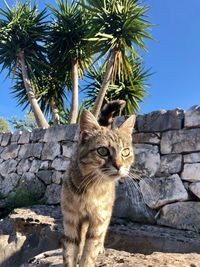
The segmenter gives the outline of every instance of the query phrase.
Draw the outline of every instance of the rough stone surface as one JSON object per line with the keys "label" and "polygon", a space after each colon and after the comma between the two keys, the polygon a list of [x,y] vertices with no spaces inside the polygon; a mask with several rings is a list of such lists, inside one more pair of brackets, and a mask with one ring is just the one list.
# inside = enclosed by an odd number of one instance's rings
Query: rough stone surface
{"label": "rough stone surface", "polygon": [[36,128],[31,134],[30,136],[30,140],[33,142],[44,142],[44,137],[46,130],[42,128]]}
{"label": "rough stone surface", "polygon": [[184,163],[191,163],[200,162],[200,153],[199,152],[197,153],[193,153],[187,154],[183,156],[184,158]]}
{"label": "rough stone surface", "polygon": [[[145,266],[162,267],[183,267],[191,267],[191,264],[197,264],[196,267],[199,267],[199,259],[200,245],[200,241],[196,233],[189,231],[183,231],[156,226],[135,224],[122,220],[117,219],[113,221],[109,229],[106,241],[106,247],[111,248],[116,250],[106,249],[106,255],[98,257],[97,266],[122,267],[131,267],[136,266],[141,267]],[[0,221],[0,263],[1,267],[16,267],[20,266],[33,267],[59,266],[61,263],[61,251],[56,252],[52,251],[61,247],[60,241],[62,234],[62,226],[61,215],[59,206],[46,206],[42,205],[25,208],[16,209],[7,217]],[[53,255],[57,257],[49,258]],[[38,254],[45,253],[42,255]]]}
{"label": "rough stone surface", "polygon": [[161,160],[159,169],[157,174],[161,175],[165,174],[166,175],[174,174],[175,173],[179,173],[181,171],[182,165],[182,155],[178,154],[171,154],[167,155],[161,156]]}
{"label": "rough stone surface", "polygon": [[[193,253],[189,254],[167,253],[163,253],[155,252],[150,255],[137,254],[129,253],[125,251],[119,251],[111,249],[107,249],[105,252],[105,255],[99,256],[96,263],[95,267],[156,267],[182,267],[180,266],[189,267],[199,267],[200,255]],[[24,264],[19,267],[63,267],[62,260],[62,252],[61,248],[56,250],[46,252],[37,256],[32,259],[31,263]]]}
{"label": "rough stone surface", "polygon": [[184,167],[183,171],[181,175],[181,178],[184,180],[192,182],[200,181],[200,163],[195,163],[191,164],[185,164]]}
{"label": "rough stone surface", "polygon": [[27,131],[23,131],[18,141],[19,144],[28,144],[30,140],[30,136],[31,132],[26,130]]}
{"label": "rough stone surface", "polygon": [[56,184],[61,184],[63,176],[63,173],[59,171],[55,171],[52,176],[52,182]]}
{"label": "rough stone surface", "polygon": [[54,160],[56,157],[57,156],[61,154],[60,149],[60,144],[55,142],[47,142],[49,143],[45,143],[43,148],[42,153],[41,159],[44,160]]}
{"label": "rough stone surface", "polygon": [[150,177],[154,176],[156,172],[157,172],[160,165],[160,156],[158,148],[158,146],[154,146],[146,144],[134,144],[134,148],[135,158],[134,168],[137,169],[142,170],[144,178],[145,177]]}
{"label": "rough stone surface", "polygon": [[20,177],[20,176],[15,173],[10,173],[12,174],[8,174],[7,177],[0,182],[0,195],[4,197],[8,196],[9,193],[12,192],[17,185],[19,181]]}
{"label": "rough stone surface", "polygon": [[35,143],[37,144],[26,144],[22,146],[21,147],[19,153],[19,158],[27,158],[31,157],[40,158],[42,151],[43,145],[39,143]]}
{"label": "rough stone surface", "polygon": [[145,115],[140,115],[137,117],[137,121],[136,125],[139,132],[151,132],[171,130],[177,129],[181,129],[182,127],[183,122],[184,114],[183,110],[179,109],[174,109],[176,110],[170,110],[166,111],[166,110],[155,111]]}
{"label": "rough stone surface", "polygon": [[5,178],[9,173],[14,172],[15,172],[17,164],[18,164],[18,161],[13,159],[9,159],[11,160],[7,160],[1,163],[0,166],[0,175],[4,176]]}
{"label": "rough stone surface", "polygon": [[135,222],[150,223],[155,223],[155,218],[154,220],[155,212],[148,208],[145,203],[139,187],[138,183],[132,180],[126,179],[126,181],[118,184],[117,189],[116,199],[113,212],[113,216],[124,218],[127,220],[130,220]]}
{"label": "rough stone surface", "polygon": [[158,133],[134,133],[133,136],[133,143],[138,143],[155,144],[159,144],[160,142],[160,134]]}
{"label": "rough stone surface", "polygon": [[46,203],[49,204],[59,204],[60,202],[61,186],[62,185],[56,184],[50,184],[52,185],[48,185],[46,190],[45,195]]}
{"label": "rough stone surface", "polygon": [[177,229],[192,230],[198,232],[200,229],[200,223],[199,225],[200,217],[200,202],[179,202],[171,204],[165,206],[158,212],[157,219],[157,223],[161,225],[177,228]]}
{"label": "rough stone surface", "polygon": [[8,146],[3,150],[3,152],[1,154],[1,158],[5,160],[10,159],[15,159],[18,155],[18,153],[20,146],[16,144],[12,144]]}
{"label": "rough stone surface", "polygon": [[200,105],[197,105],[193,106],[185,112],[185,127],[187,128],[196,127],[200,127]]}
{"label": "rough stone surface", "polygon": [[7,146],[9,144],[12,134],[10,133],[4,133],[1,141],[1,146]]}
{"label": "rough stone surface", "polygon": [[65,125],[67,126],[59,125],[54,127],[50,127],[46,130],[44,138],[44,142],[50,142],[67,141],[72,141],[75,135],[77,128],[77,124],[73,124],[71,125]]}
{"label": "rough stone surface", "polygon": [[52,164],[52,168],[53,168],[58,171],[66,171],[67,167],[68,168],[70,161],[63,157],[58,157],[60,158],[56,158],[53,162]]}
{"label": "rough stone surface", "polygon": [[189,188],[194,195],[196,195],[200,200],[200,182],[196,182],[191,184],[190,184]]}
{"label": "rough stone surface", "polygon": [[46,188],[44,184],[35,176],[35,174],[28,172],[23,174],[20,180],[19,186],[20,190],[25,191],[31,194],[35,199],[39,199],[44,196],[44,195]]}
{"label": "rough stone surface", "polygon": [[177,174],[175,174],[170,177],[166,178],[160,178],[150,179],[146,178],[140,181],[140,186],[143,197],[145,202],[150,208],[155,209],[162,207],[164,205],[177,201],[184,201],[188,200],[188,194],[180,178]]}
{"label": "rough stone surface", "polygon": [[170,131],[165,132],[162,134],[161,143],[161,153],[164,154],[174,153],[191,152],[199,151],[200,149],[200,129],[190,129],[186,130]]}
{"label": "rough stone surface", "polygon": [[51,184],[52,180],[52,171],[50,170],[42,170],[38,172],[36,173],[38,174],[36,174],[38,178],[44,182],[46,184]]}
{"label": "rough stone surface", "polygon": [[11,143],[17,143],[22,133],[22,131],[18,130],[16,131],[12,134],[11,141]]}
{"label": "rough stone surface", "polygon": [[43,161],[35,159],[34,159],[31,164],[30,171],[30,172],[35,173],[37,173],[40,168]]}
{"label": "rough stone surface", "polygon": [[76,144],[71,143],[73,142],[67,142],[69,143],[64,143],[62,146],[63,154],[62,152],[63,156],[64,156],[68,158],[70,158],[72,155],[73,150]]}

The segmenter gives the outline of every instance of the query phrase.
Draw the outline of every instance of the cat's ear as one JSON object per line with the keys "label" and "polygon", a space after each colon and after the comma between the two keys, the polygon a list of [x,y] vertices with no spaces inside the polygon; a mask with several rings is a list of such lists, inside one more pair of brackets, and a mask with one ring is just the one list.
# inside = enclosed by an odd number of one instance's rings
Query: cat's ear
{"label": "cat's ear", "polygon": [[119,128],[120,130],[125,132],[129,134],[133,134],[132,133],[136,120],[136,115],[131,115],[126,121],[122,123],[122,124]]}
{"label": "cat's ear", "polygon": [[89,111],[87,110],[83,110],[83,111],[80,118],[80,133],[82,137],[86,137],[92,134],[94,130],[96,130],[100,129],[100,126],[97,121],[93,114]]}

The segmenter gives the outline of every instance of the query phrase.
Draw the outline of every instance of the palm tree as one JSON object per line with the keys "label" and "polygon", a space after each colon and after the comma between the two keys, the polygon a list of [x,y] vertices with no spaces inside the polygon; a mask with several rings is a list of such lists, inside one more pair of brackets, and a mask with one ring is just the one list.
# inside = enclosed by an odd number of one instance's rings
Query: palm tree
{"label": "palm tree", "polygon": [[[118,73],[116,74],[116,78],[114,83],[109,85],[104,98],[103,105],[113,100],[117,100],[118,99],[126,101],[126,107],[122,110],[121,115],[129,115],[134,113],[139,110],[139,103],[143,101],[144,96],[146,95],[147,79],[151,75],[149,71],[144,69],[143,62],[138,58],[128,58],[131,65],[132,70],[128,78],[118,77]],[[98,67],[92,66],[86,76],[86,81],[85,86],[83,89],[86,95],[85,108],[91,108],[96,99],[98,94],[101,89],[102,82],[105,76],[105,67]],[[122,72],[119,74],[122,76]]]}
{"label": "palm tree", "polygon": [[91,62],[91,57],[92,53],[87,41],[86,40],[86,36],[88,36],[89,25],[84,8],[74,1],[73,0],[69,6],[68,0],[58,0],[58,9],[51,7],[50,8],[55,18],[51,25],[48,42],[48,48],[50,52],[50,59],[53,64],[53,68],[57,69],[58,73],[70,73],[72,82],[72,97],[70,118],[69,123],[76,123],[78,114],[78,83],[79,77],[82,77],[84,70],[88,68]]}
{"label": "palm tree", "polygon": [[12,72],[14,76],[17,70],[21,71],[26,92],[29,101],[37,123],[38,127],[48,128],[48,124],[38,104],[37,97],[34,90],[31,85],[30,78],[32,76],[35,69],[41,68],[41,62],[44,62],[45,58],[45,48],[42,46],[43,38],[46,32],[46,25],[43,21],[45,17],[46,11],[44,10],[38,13],[36,4],[34,4],[32,8],[29,1],[27,1],[22,5],[19,1],[12,10],[4,0],[6,6],[5,10],[0,7],[0,15],[2,16],[0,19],[0,64],[2,65],[2,69],[8,69],[8,74],[9,76]]}
{"label": "palm tree", "polygon": [[93,26],[91,29],[91,34],[95,37],[88,39],[94,43],[97,53],[99,53],[98,59],[106,56],[104,63],[106,67],[105,75],[92,110],[95,117],[97,117],[101,108],[107,89],[110,83],[114,83],[116,77],[124,79],[128,79],[132,70],[130,59],[129,61],[130,55],[137,56],[136,49],[137,48],[145,50],[144,38],[152,38],[146,30],[152,25],[145,19],[145,15],[148,10],[148,7],[139,5],[139,0],[112,0],[114,1],[106,0],[87,0],[86,6],[91,14],[91,22]]}

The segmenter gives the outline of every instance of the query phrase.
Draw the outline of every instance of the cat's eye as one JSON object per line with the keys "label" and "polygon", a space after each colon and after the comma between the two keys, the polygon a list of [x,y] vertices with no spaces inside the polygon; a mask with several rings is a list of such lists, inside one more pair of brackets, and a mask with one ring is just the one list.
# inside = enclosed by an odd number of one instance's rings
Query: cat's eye
{"label": "cat's eye", "polygon": [[128,148],[126,148],[121,151],[121,155],[124,157],[128,157],[130,154],[130,149]]}
{"label": "cat's eye", "polygon": [[100,147],[96,149],[98,150],[97,151],[99,155],[105,157],[109,155],[110,153],[108,148],[104,147]]}

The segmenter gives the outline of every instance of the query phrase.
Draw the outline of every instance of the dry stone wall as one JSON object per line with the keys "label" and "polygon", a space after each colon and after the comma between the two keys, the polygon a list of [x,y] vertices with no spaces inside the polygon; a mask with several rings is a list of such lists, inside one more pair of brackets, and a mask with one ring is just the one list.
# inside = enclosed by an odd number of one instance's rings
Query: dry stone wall
{"label": "dry stone wall", "polygon": [[[186,111],[180,109],[155,111],[144,115],[138,115],[133,136],[133,145],[135,153],[135,163],[131,172],[130,178],[119,182],[117,189],[117,197],[113,216],[122,217],[138,222],[155,223],[176,228],[199,231],[200,211],[200,106],[194,106]],[[9,208],[37,203],[54,204],[60,204],[60,193],[63,174],[68,167],[72,151],[77,138],[76,133],[77,125],[51,127],[45,130],[39,128],[30,132],[26,131],[10,133],[0,133],[0,214]],[[125,119],[126,118],[117,118],[116,123]]]}

